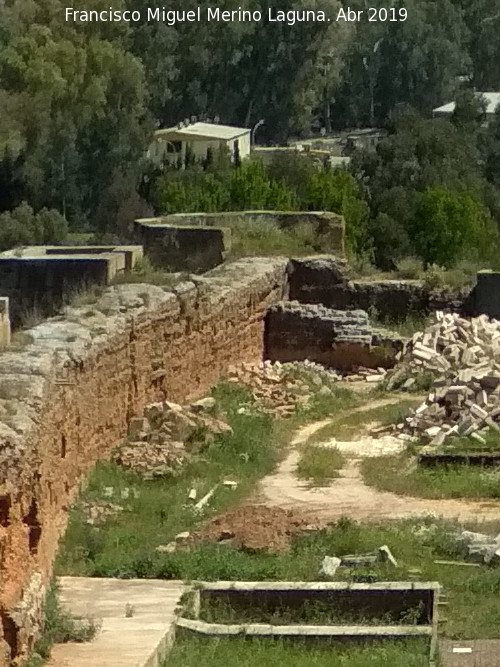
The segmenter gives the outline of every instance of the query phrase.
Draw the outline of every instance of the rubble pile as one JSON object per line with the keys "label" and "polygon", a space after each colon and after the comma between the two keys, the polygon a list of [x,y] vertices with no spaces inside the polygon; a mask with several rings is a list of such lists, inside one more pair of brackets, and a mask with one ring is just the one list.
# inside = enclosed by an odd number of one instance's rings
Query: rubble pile
{"label": "rubble pile", "polygon": [[399,429],[415,435],[434,446],[439,446],[452,437],[469,437],[485,445],[484,432],[494,429],[500,433],[500,322],[482,316],[471,319],[465,319],[456,314],[445,314],[438,311],[435,322],[424,331],[415,334],[402,351],[401,364],[389,380],[386,388],[390,389],[405,377],[402,389],[410,389],[416,385],[418,376],[427,372],[436,373],[438,377],[434,382],[426,400],[405,420],[405,424],[399,425]]}
{"label": "rubble pile", "polygon": [[496,565],[500,564],[500,534],[494,537],[486,534],[467,531],[463,531],[457,538],[457,542],[459,546],[465,553],[467,560],[478,563],[484,563],[490,565]]}
{"label": "rubble pile", "polygon": [[278,361],[274,362],[268,360],[259,364],[244,363],[238,366],[233,366],[230,370],[227,378],[229,382],[241,384],[249,388],[254,399],[262,410],[269,412],[279,417],[285,417],[293,413],[298,406],[306,404],[313,395],[332,395],[333,385],[341,381],[348,382],[361,382],[376,383],[384,379],[386,372],[383,368],[374,369],[358,368],[355,374],[343,375],[312,361],[289,362],[283,363]]}
{"label": "rubble pile", "polygon": [[200,400],[186,407],[168,401],[152,403],[146,407],[142,417],[130,419],[127,439],[115,453],[113,458],[119,465],[136,470],[146,478],[152,478],[175,474],[196,450],[208,443],[216,435],[231,432],[231,427],[221,419],[213,416],[212,412],[215,408],[215,399],[209,397]]}
{"label": "rubble pile", "polygon": [[313,362],[293,362],[285,363],[265,361],[259,364],[244,363],[230,369],[227,378],[229,382],[241,384],[250,389],[254,399],[262,410],[284,418],[293,413],[298,406],[306,404],[314,392],[322,392],[326,394],[331,394],[331,385],[339,380],[340,376],[320,365]]}

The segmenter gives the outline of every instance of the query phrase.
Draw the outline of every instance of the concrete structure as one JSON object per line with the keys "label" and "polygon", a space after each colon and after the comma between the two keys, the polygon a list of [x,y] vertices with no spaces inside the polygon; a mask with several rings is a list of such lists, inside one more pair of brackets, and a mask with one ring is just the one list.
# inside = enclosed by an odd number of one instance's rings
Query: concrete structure
{"label": "concrete structure", "polygon": [[[500,105],[500,92],[475,92],[476,97],[483,97],[486,103],[486,116],[490,118],[493,116]],[[433,117],[443,117],[448,118],[454,113],[456,106],[456,102],[454,101],[448,103],[433,110]]]}
{"label": "concrete structure", "polygon": [[228,228],[184,224],[186,225],[163,224],[163,219],[140,220],[135,222],[135,233],[143,245],[145,254],[155,266],[171,272],[187,271],[191,273],[203,273],[219,265],[223,262],[230,245],[231,234]]}
{"label": "concrete structure", "polygon": [[9,307],[9,297],[0,297],[0,349],[5,349],[10,345],[11,339],[11,327]]}
{"label": "concrete structure", "polygon": [[343,146],[342,151],[342,156],[351,156],[355,150],[372,150],[376,148],[379,143],[387,134],[387,132],[383,130],[374,128],[367,128],[355,131],[349,134],[342,142]]}
{"label": "concrete structure", "polygon": [[161,217],[136,220],[135,226],[137,237],[142,243],[146,243],[143,229],[157,226],[205,228],[233,229],[233,238],[237,237],[238,230],[245,222],[249,228],[260,223],[268,223],[273,224],[284,230],[290,229],[302,225],[308,225],[312,227],[318,244],[323,250],[341,257],[344,256],[345,222],[343,217],[332,212],[298,211],[243,211],[208,213],[202,213],[198,212],[166,215]]}
{"label": "concrete structure", "polygon": [[62,577],[59,581],[61,588],[61,602],[73,617],[84,619],[91,619],[101,625],[93,641],[82,643],[67,643],[54,646],[47,667],[159,667],[174,639],[176,609],[186,588],[182,582],[151,580],[129,580],[76,577]]}
{"label": "concrete structure", "polygon": [[[439,582],[380,582],[368,584],[341,581],[337,582],[262,582],[227,581],[223,582],[197,582],[191,594],[194,598],[190,610],[192,618],[179,618],[177,622],[178,632],[189,635],[211,637],[238,637],[275,638],[350,641],[375,641],[394,640],[399,638],[420,637],[429,638],[429,664],[434,666],[436,657],[439,615],[438,608],[441,589]],[[331,606],[336,616],[357,612],[363,620],[356,625],[330,625],[294,624],[282,625],[259,623],[210,623],[199,620],[205,602],[222,602],[229,606],[235,614],[242,613],[251,608],[254,615],[259,610],[268,615],[285,610],[292,616],[312,602],[319,602]],[[373,624],[376,619],[392,613],[396,618],[409,611],[419,609],[415,625],[399,623]]]}
{"label": "concrete structure", "polygon": [[13,249],[0,254],[0,294],[10,297],[11,319],[13,326],[18,326],[27,315],[36,313],[36,317],[53,315],[66,299],[77,291],[93,285],[107,285],[117,275],[133,268],[143,253],[141,246],[32,246],[24,248]]}
{"label": "concrete structure", "polygon": [[155,132],[153,141],[148,150],[148,157],[158,164],[166,162],[175,165],[184,165],[187,153],[190,152],[197,161],[203,161],[207,159],[207,155],[211,150],[215,158],[219,149],[227,150],[234,161],[238,155],[242,160],[250,155],[251,129],[245,128],[200,122],[189,124],[180,123],[175,127],[162,129]]}

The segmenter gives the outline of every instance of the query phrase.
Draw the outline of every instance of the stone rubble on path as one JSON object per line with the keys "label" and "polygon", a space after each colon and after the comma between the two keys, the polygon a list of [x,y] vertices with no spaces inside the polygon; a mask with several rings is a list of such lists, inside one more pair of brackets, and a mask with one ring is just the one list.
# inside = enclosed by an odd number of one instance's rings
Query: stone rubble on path
{"label": "stone rubble on path", "polygon": [[454,437],[469,437],[485,445],[484,432],[492,429],[500,432],[500,322],[484,316],[470,319],[463,318],[456,314],[437,312],[433,323],[424,331],[416,333],[402,350],[400,363],[388,380],[387,389],[391,390],[403,380],[402,389],[414,388],[420,376],[428,372],[436,374],[437,378],[433,383],[426,400],[406,418],[405,422],[396,427],[399,431],[408,433],[433,446],[441,446]]}

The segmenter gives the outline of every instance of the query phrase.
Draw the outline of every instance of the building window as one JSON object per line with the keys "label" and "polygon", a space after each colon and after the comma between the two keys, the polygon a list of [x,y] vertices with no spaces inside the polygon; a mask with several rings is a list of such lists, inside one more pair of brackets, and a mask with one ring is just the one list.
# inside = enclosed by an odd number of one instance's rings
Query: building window
{"label": "building window", "polygon": [[172,142],[168,141],[167,144],[167,153],[180,153],[182,149],[182,142],[180,141],[174,141]]}

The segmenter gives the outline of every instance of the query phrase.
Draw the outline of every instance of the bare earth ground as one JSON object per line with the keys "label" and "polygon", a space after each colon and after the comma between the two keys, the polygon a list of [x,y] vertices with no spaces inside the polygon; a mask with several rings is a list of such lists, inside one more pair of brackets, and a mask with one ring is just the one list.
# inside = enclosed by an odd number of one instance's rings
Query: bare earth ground
{"label": "bare earth ground", "polygon": [[[298,511],[326,523],[336,520],[343,516],[358,520],[371,520],[396,519],[427,515],[446,518],[455,518],[462,521],[492,520],[500,518],[500,501],[489,500],[427,499],[402,496],[378,490],[365,484],[358,467],[362,457],[396,453],[402,448],[401,442],[391,436],[377,439],[367,436],[352,442],[332,442],[347,458],[347,463],[340,472],[340,476],[327,486],[319,488],[311,487],[297,478],[296,467],[300,457],[298,446],[306,442],[310,436],[328,424],[331,420],[324,420],[305,426],[297,431],[291,443],[290,451],[274,473],[261,481],[252,502],[260,505]],[[392,403],[394,399],[380,399],[356,409],[361,412]]]}

